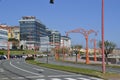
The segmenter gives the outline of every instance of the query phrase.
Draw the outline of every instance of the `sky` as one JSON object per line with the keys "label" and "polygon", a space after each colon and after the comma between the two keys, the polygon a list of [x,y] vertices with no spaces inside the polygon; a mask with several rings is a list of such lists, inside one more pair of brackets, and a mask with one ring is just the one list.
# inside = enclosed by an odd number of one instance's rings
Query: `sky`
{"label": "sky", "polygon": [[[19,26],[19,20],[20,20],[22,16],[34,16],[42,22],[47,28],[59,31],[61,34],[61,35],[65,36],[66,35],[65,32],[76,29],[81,28],[85,29],[86,30],[91,30],[91,29],[97,32],[97,36],[96,37],[94,32],[89,35],[89,46],[93,47],[93,44],[94,43],[90,42],[91,39],[96,39],[98,43],[101,39],[101,1],[103,0],[54,0],[54,4],[50,4],[49,1],[50,0],[0,0],[0,24],[6,24],[10,26]],[[105,8],[104,17],[105,15],[104,24],[105,22],[104,29],[105,29],[104,32],[105,40],[111,41],[115,43],[119,49],[120,47],[120,37],[118,36],[120,33],[120,0],[104,0],[105,4]],[[74,44],[78,44],[84,46],[85,46],[85,38],[82,34],[78,33],[70,33],[69,36],[71,39],[73,46]]]}

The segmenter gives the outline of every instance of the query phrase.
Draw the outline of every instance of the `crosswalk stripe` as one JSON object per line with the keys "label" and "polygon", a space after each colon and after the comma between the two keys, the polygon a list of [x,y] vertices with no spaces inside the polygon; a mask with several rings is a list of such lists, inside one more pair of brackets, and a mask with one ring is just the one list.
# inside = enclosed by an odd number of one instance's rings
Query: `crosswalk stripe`
{"label": "crosswalk stripe", "polygon": [[62,79],[56,78],[51,78],[51,80],[60,80]]}
{"label": "crosswalk stripe", "polygon": [[8,80],[8,78],[2,78],[2,80]]}
{"label": "crosswalk stripe", "polygon": [[38,80],[46,80],[44,79],[35,79]]}
{"label": "crosswalk stripe", "polygon": [[70,80],[75,80],[77,79],[69,78],[65,78],[63,79]]}
{"label": "crosswalk stripe", "polygon": [[82,78],[78,78],[76,79],[85,80],[90,80],[92,79]]}
{"label": "crosswalk stripe", "polygon": [[103,80],[103,79],[92,77],[89,79],[99,80]]}
{"label": "crosswalk stripe", "polygon": [[39,76],[26,76],[26,78],[35,78],[46,77],[43,75]]}
{"label": "crosswalk stripe", "polygon": [[14,77],[11,79],[24,79],[24,77]]}
{"label": "crosswalk stripe", "polygon": [[68,77],[77,76],[75,77],[80,76],[82,75],[50,75],[47,77]]}
{"label": "crosswalk stripe", "polygon": [[[103,79],[92,77],[86,77],[88,78],[83,77],[79,77],[75,78],[67,77],[63,78],[62,76],[62,78],[58,77],[60,78],[56,77],[57,78],[53,77],[49,77],[49,80],[64,80],[62,79],[67,80],[103,80]],[[35,78],[37,80],[47,80],[44,78],[42,78],[46,76],[27,76],[25,77],[12,77],[12,79],[18,80],[22,80],[26,78]],[[2,80],[8,80],[8,78],[2,78]],[[37,78],[41,78],[42,79],[37,79]]]}

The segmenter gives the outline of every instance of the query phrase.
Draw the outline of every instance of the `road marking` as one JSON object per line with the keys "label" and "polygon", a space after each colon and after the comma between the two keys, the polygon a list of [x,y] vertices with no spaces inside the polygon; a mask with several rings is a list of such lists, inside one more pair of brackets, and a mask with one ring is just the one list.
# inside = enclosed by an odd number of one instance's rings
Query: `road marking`
{"label": "road marking", "polygon": [[85,80],[92,80],[90,79],[82,78],[78,78],[76,79]]}
{"label": "road marking", "polygon": [[44,79],[35,79],[38,80],[46,80]]}
{"label": "road marking", "polygon": [[29,73],[40,76],[40,74],[29,71],[18,67],[14,65],[10,62],[10,65],[15,68],[22,71]]}
{"label": "road marking", "polygon": [[26,78],[36,78],[45,77],[42,75],[40,76],[26,76]]}
{"label": "road marking", "polygon": [[8,80],[8,78],[2,78],[2,80]]}
{"label": "road marking", "polygon": [[69,78],[65,78],[63,79],[70,80],[75,80],[77,79]]}
{"label": "road marking", "polygon": [[103,79],[92,77],[90,77],[90,79],[97,80],[103,80]]}
{"label": "road marking", "polygon": [[32,68],[38,71],[44,71],[44,69]]}
{"label": "road marking", "polygon": [[51,78],[51,80],[60,80],[62,79],[56,78]]}
{"label": "road marking", "polygon": [[82,76],[80,75],[50,75],[47,77],[71,77],[78,76]]}
{"label": "road marking", "polygon": [[23,77],[14,77],[11,79],[26,79]]}

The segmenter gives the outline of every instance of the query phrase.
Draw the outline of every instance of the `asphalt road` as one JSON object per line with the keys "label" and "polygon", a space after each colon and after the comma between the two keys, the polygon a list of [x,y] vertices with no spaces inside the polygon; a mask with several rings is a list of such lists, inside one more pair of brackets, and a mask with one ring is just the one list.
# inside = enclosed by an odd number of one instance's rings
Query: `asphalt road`
{"label": "asphalt road", "polygon": [[57,70],[50,69],[36,66],[34,65],[28,64],[23,60],[25,59],[13,59],[9,60],[4,60],[0,61],[0,80],[103,80],[101,79],[89,76],[78,74],[66,72]]}

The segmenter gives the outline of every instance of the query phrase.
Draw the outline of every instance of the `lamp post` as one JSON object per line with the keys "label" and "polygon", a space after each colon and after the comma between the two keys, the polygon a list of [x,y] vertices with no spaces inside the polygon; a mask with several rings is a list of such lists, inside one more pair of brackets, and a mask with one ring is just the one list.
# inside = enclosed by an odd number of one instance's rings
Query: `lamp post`
{"label": "lamp post", "polygon": [[7,44],[8,48],[7,49],[8,53],[7,51],[7,58],[9,61],[10,57],[10,42],[8,40]]}
{"label": "lamp post", "polygon": [[101,35],[102,39],[102,72],[105,73],[105,61],[104,48],[104,0],[102,0],[102,19],[101,23],[102,21],[101,26],[102,24],[101,29],[102,37]]}
{"label": "lamp post", "polygon": [[47,55],[46,57],[47,61],[46,61],[48,65],[48,43],[47,46],[47,53],[46,51]]}
{"label": "lamp post", "polygon": [[[101,32],[102,44],[102,72],[105,73],[105,69],[106,69],[105,65],[105,61],[104,50],[104,0],[102,0],[102,15],[101,26],[102,24],[101,28]],[[53,5],[54,1],[55,0],[50,0],[50,4],[51,2]]]}

